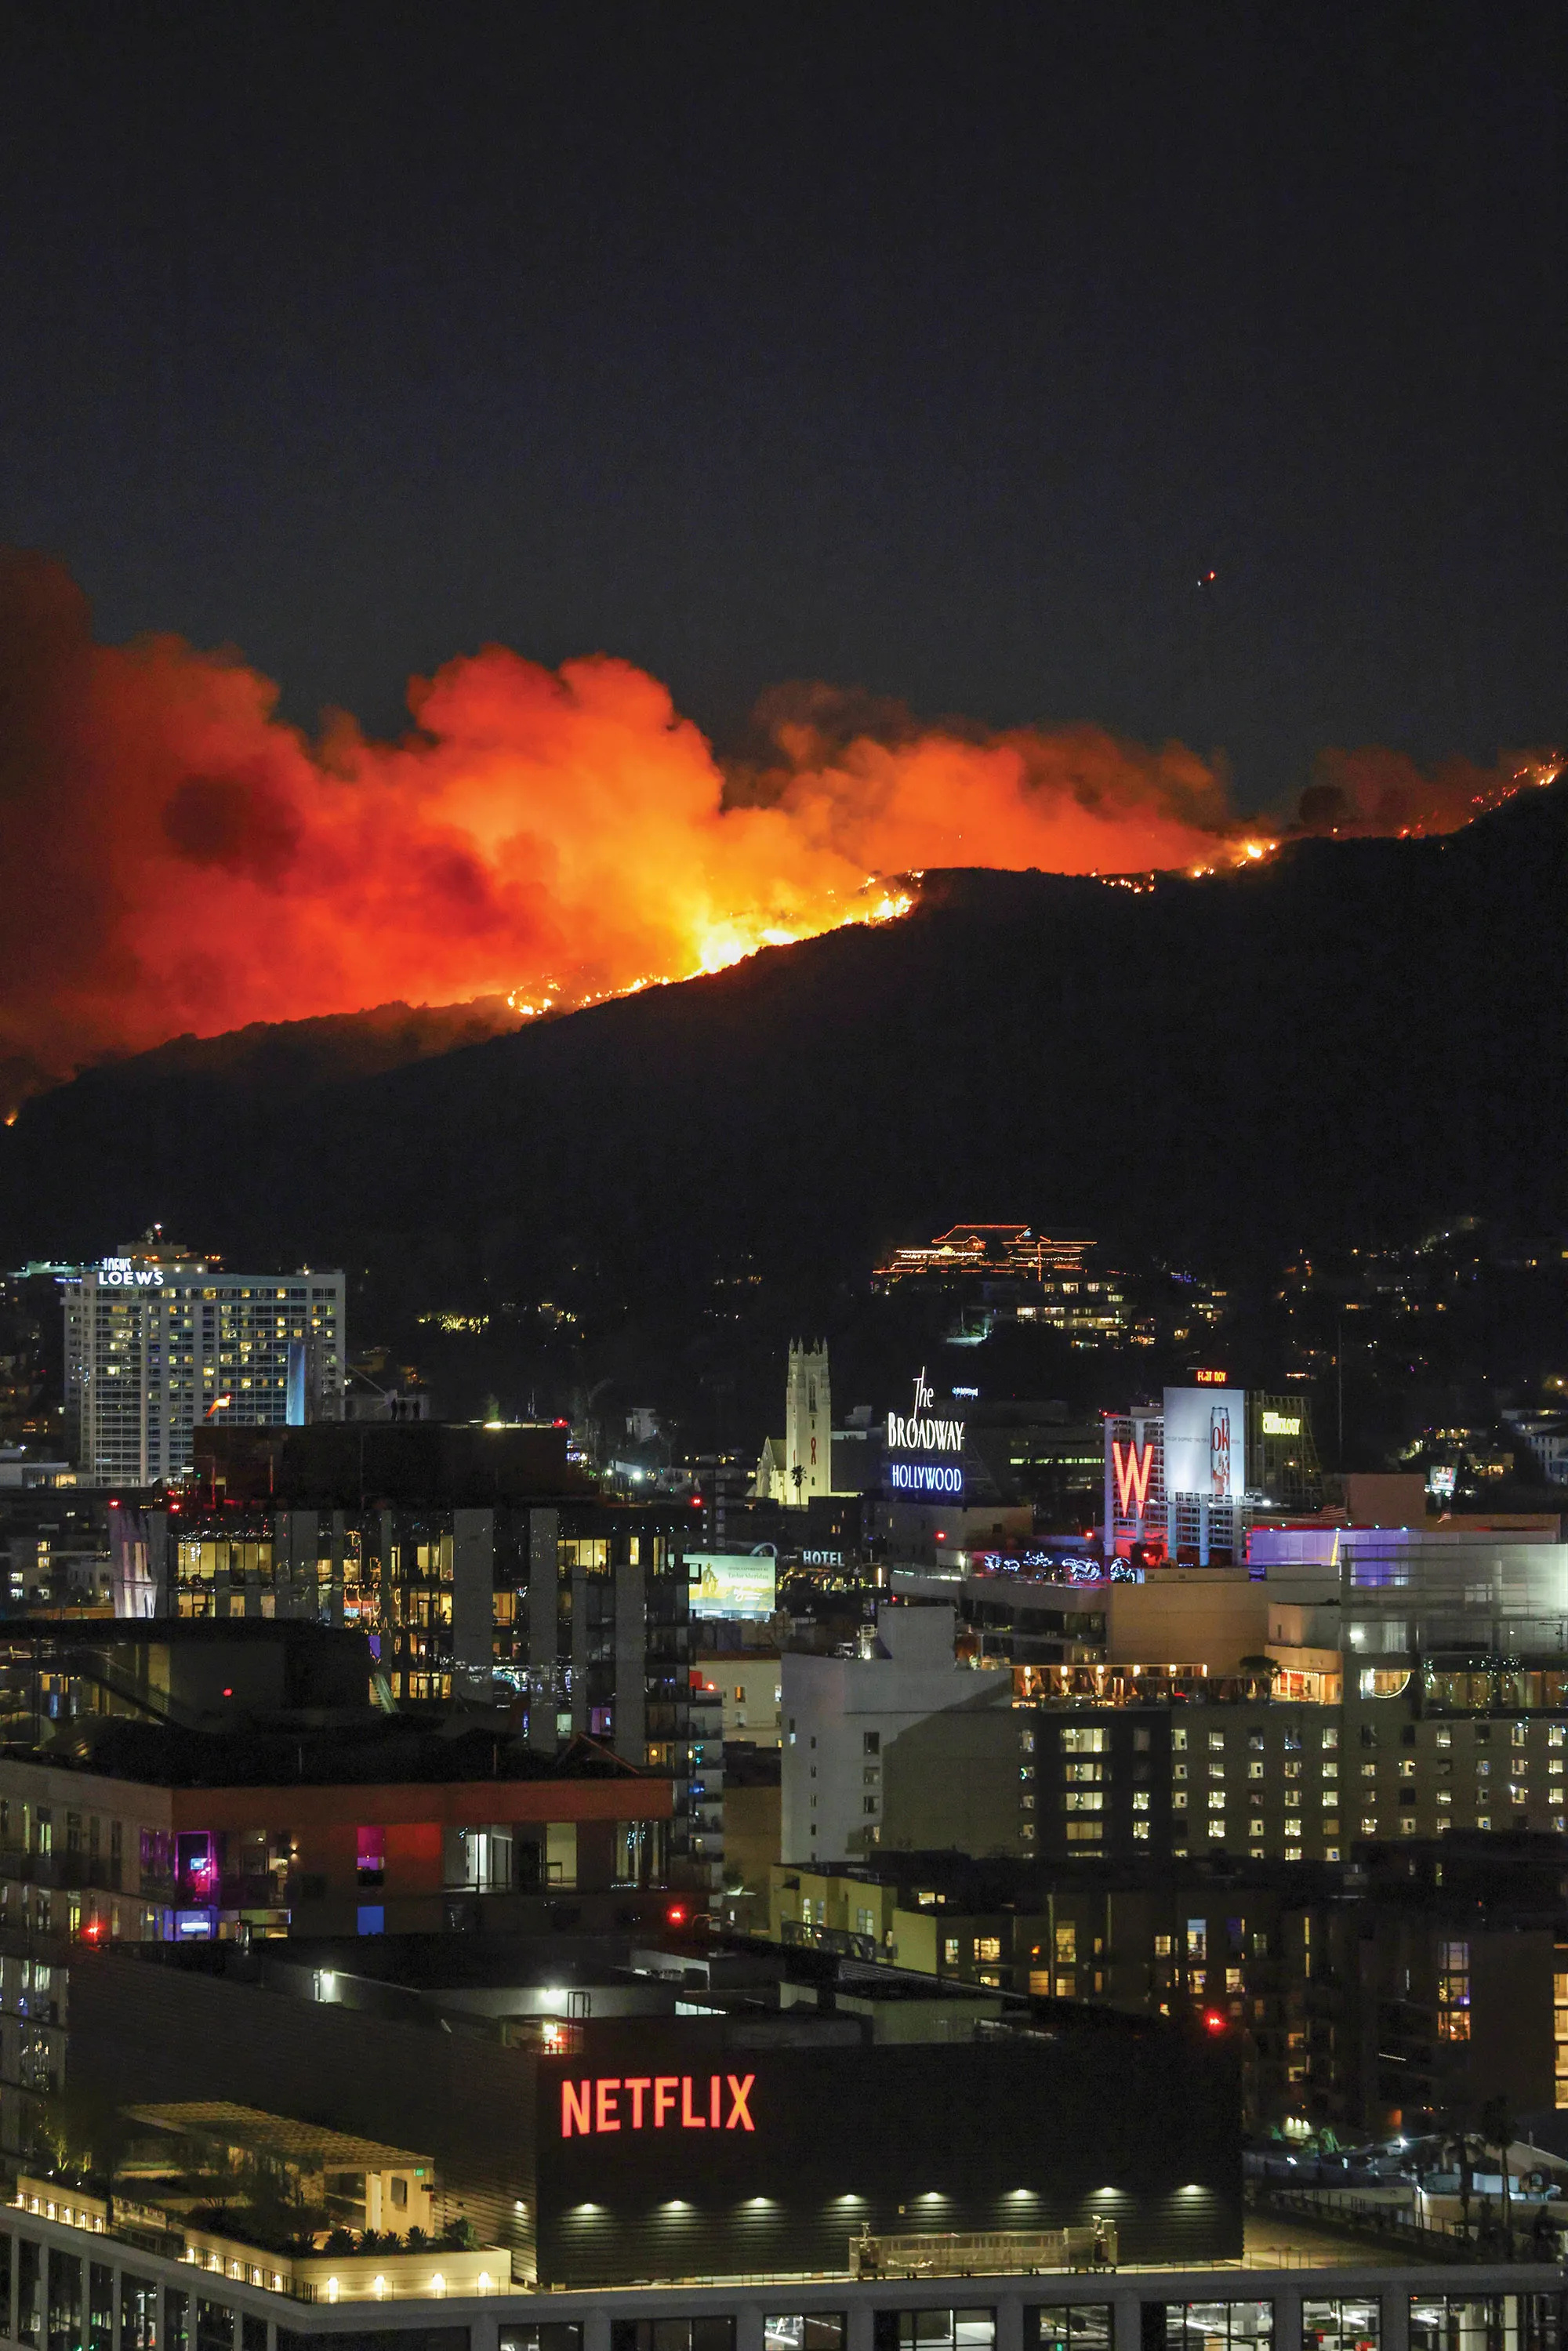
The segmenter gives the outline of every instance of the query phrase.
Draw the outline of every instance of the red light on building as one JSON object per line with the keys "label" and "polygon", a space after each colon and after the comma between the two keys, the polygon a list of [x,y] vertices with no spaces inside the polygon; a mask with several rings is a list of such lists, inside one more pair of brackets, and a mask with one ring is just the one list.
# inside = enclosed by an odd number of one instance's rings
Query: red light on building
{"label": "red light on building", "polygon": [[1224,2032],[1227,2027],[1227,2020],[1223,2012],[1209,2011],[1205,2012],[1204,2021],[1206,2028],[1210,2034],[1217,2034]]}
{"label": "red light on building", "polygon": [[1135,1516],[1141,1519],[1145,1512],[1152,1478],[1153,1445],[1149,1440],[1140,1448],[1135,1442],[1129,1442],[1124,1452],[1120,1439],[1113,1439],[1112,1450],[1113,1476],[1120,1514],[1124,1517]]}
{"label": "red light on building", "polygon": [[666,1912],[666,1923],[673,1927],[685,1924],[687,1917],[685,1906],[675,1904],[669,1907]]}
{"label": "red light on building", "polygon": [[562,2138],[632,2130],[673,2128],[756,2131],[749,2105],[757,2075],[710,2074],[705,2086],[700,2076],[598,2077],[561,2082],[560,2131]]}

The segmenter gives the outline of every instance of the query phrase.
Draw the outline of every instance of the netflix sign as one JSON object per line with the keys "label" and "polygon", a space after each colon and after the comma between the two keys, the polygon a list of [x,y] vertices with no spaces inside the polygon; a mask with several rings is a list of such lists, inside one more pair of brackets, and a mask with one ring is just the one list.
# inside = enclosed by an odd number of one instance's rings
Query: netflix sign
{"label": "netflix sign", "polygon": [[559,2085],[559,2135],[561,2139],[666,2129],[756,2132],[750,2105],[756,2075],[714,2073],[706,2075],[584,2076],[562,2078]]}

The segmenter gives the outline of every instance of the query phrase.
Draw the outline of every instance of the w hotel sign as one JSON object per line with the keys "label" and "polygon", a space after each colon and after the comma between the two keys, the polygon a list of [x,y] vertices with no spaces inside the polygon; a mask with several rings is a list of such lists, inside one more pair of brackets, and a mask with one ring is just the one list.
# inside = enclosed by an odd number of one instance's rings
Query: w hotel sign
{"label": "w hotel sign", "polygon": [[[1109,1415],[1104,1421],[1104,1511],[1103,1549],[1107,1561],[1140,1546],[1140,1555],[1164,1555],[1167,1533],[1167,1454],[1164,1413],[1155,1406],[1145,1410]],[[1156,1545],[1154,1554],[1144,1554],[1142,1546]]]}

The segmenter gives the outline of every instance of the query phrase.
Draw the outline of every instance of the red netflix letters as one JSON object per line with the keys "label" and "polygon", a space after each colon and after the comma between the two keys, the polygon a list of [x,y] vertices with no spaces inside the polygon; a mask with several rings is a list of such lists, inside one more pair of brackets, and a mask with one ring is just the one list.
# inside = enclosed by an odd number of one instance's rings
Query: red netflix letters
{"label": "red netflix letters", "polygon": [[[709,2075],[705,2114],[698,2076],[695,2104],[693,2076],[629,2077],[592,2077],[561,2081],[561,2137],[654,2128],[716,2129],[722,2128],[756,2131],[749,2103],[757,2076]],[[724,2089],[727,2086],[728,2110],[724,2114]]]}

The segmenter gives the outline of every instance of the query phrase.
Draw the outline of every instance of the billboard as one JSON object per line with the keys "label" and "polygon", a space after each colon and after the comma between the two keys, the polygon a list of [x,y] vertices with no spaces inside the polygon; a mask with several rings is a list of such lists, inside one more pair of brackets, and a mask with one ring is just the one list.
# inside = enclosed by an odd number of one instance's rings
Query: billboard
{"label": "billboard", "polygon": [[1164,1390],[1164,1475],[1166,1498],[1196,1497],[1213,1501],[1240,1501],[1247,1482],[1247,1423],[1245,1390],[1206,1385]]}
{"label": "billboard", "polygon": [[934,1411],[934,1392],[923,1366],[913,1381],[913,1410],[906,1415],[890,1411],[886,1416],[883,1458],[884,1489],[887,1493],[931,1499],[961,1499],[965,1490],[964,1453],[966,1422]]}
{"label": "billboard", "polygon": [[764,1619],[772,1615],[776,1606],[777,1555],[769,1550],[745,1553],[687,1552],[685,1555],[689,1583],[689,1614],[694,1617],[732,1619]]}

